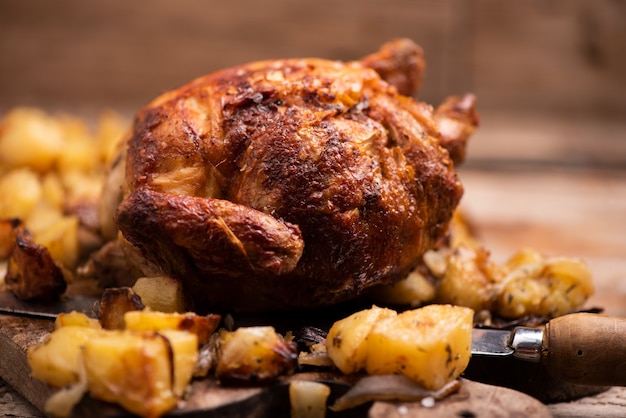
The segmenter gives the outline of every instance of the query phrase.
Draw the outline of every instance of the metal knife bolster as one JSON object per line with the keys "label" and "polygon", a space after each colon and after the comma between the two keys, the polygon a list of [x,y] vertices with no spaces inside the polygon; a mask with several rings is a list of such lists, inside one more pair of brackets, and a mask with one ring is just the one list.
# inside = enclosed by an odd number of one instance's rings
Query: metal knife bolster
{"label": "metal knife bolster", "polygon": [[542,346],[544,337],[544,333],[543,329],[539,329],[522,327],[518,327],[513,330],[509,343],[510,347],[514,350],[513,355],[516,358],[525,361],[539,363],[541,359]]}

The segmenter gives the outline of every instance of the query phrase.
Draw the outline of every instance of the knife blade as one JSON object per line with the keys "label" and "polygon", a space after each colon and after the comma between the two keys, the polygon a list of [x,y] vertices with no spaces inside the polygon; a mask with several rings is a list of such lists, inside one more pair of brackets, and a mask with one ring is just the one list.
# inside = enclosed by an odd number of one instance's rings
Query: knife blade
{"label": "knife blade", "polygon": [[97,298],[85,296],[80,296],[64,297],[59,300],[47,302],[29,301],[24,301],[19,299],[9,292],[4,292],[0,291],[0,314],[16,315],[37,318],[54,320],[59,313],[67,313],[73,311],[81,312],[91,317],[96,317],[94,308]]}
{"label": "knife blade", "polygon": [[566,382],[583,385],[614,386],[626,386],[626,319],[597,314],[583,313],[576,313],[552,319],[542,329],[518,327],[513,330],[474,329],[472,336],[472,356],[514,357],[523,361],[541,363],[552,377]]}

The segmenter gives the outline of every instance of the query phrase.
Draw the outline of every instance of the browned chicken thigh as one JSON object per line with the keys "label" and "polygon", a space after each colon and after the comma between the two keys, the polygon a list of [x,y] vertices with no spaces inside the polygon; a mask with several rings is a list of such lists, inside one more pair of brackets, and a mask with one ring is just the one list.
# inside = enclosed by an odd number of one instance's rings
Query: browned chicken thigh
{"label": "browned chicken thigh", "polygon": [[[361,61],[343,63],[318,59],[291,59],[256,62],[212,73],[155,99],[138,113],[126,152],[125,194],[114,218],[125,240],[135,248],[129,254],[147,259],[151,270],[173,275],[181,280],[191,308],[201,311],[261,311],[323,306],[355,298],[372,285],[390,283],[405,277],[419,262],[422,254],[442,238],[463,191],[447,148],[453,150],[458,163],[463,158],[465,142],[477,123],[473,95],[451,100],[458,104],[433,111],[431,107],[407,96],[418,86],[423,64],[421,49],[409,40],[395,40]],[[437,120],[443,120],[448,129],[440,131]]]}

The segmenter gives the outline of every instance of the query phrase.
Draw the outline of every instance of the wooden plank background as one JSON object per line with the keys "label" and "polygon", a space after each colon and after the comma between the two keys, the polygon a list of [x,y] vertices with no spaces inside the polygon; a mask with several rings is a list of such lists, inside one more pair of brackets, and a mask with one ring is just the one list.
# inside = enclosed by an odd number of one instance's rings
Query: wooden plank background
{"label": "wooden plank background", "polygon": [[314,56],[335,59],[355,59],[376,49],[383,42],[394,37],[410,37],[425,48],[428,66],[420,98],[435,105],[447,95],[471,91],[477,93],[483,122],[470,151],[471,162],[530,161],[619,166],[626,165],[626,24],[626,1],[620,0],[403,0],[321,0],[314,2],[296,2],[287,0],[208,2],[200,0],[107,1],[97,0],[86,2],[67,0],[23,2],[0,0],[0,113],[18,105],[31,105],[92,115],[107,107],[129,114],[164,90],[174,88],[197,76],[219,68],[258,59],[299,56]]}

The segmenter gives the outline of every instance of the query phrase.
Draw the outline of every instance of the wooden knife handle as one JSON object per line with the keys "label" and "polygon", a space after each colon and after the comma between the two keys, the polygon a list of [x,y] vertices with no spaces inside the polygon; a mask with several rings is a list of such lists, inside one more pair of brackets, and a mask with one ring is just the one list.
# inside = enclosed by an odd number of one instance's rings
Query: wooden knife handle
{"label": "wooden knife handle", "polygon": [[577,384],[607,386],[626,386],[626,318],[617,318],[603,315],[584,313],[577,313],[556,318],[548,322],[545,328],[544,337],[542,345],[542,360],[548,371],[553,377]]}

